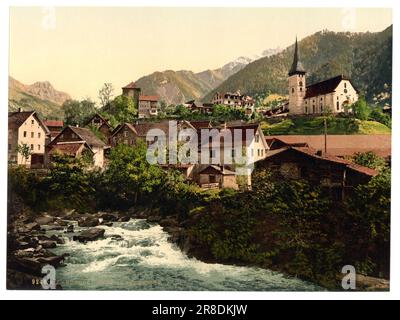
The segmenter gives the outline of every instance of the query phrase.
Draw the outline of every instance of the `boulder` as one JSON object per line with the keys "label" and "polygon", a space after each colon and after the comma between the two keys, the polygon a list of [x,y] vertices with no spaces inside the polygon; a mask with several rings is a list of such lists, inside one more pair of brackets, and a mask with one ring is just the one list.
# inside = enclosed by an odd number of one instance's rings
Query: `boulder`
{"label": "boulder", "polygon": [[73,233],[74,231],[74,225],[70,224],[72,225],[68,225],[67,229],[66,227],[66,232],[69,233]]}
{"label": "boulder", "polygon": [[53,218],[55,217],[47,216],[43,216],[36,218],[35,221],[38,225],[47,225],[53,223],[55,219]]}
{"label": "boulder", "polygon": [[112,222],[118,221],[119,217],[117,213],[116,213],[103,212],[99,214],[99,218],[102,218],[104,222],[105,221],[114,221]]}
{"label": "boulder", "polygon": [[51,240],[56,242],[58,244],[65,244],[65,240],[63,238],[56,235],[52,235],[50,238]]}
{"label": "boulder", "polygon": [[95,217],[88,217],[84,218],[81,218],[78,222],[78,226],[83,227],[95,227],[99,225],[100,223],[99,218]]}
{"label": "boulder", "polygon": [[40,242],[39,240],[39,245],[43,247],[42,248],[46,249],[51,248],[55,248],[57,247],[57,243],[56,241],[46,240],[41,240]]}
{"label": "boulder", "polygon": [[30,222],[32,223],[27,223],[24,227],[24,229],[28,232],[32,231],[33,230],[40,230],[40,226],[39,224],[35,222]]}
{"label": "boulder", "polygon": [[153,223],[157,223],[162,219],[161,216],[155,215],[151,216],[150,215],[147,219],[148,222]]}
{"label": "boulder", "polygon": [[83,231],[78,235],[74,236],[73,239],[74,241],[85,242],[90,241],[94,241],[104,236],[105,230],[100,228],[92,228]]}

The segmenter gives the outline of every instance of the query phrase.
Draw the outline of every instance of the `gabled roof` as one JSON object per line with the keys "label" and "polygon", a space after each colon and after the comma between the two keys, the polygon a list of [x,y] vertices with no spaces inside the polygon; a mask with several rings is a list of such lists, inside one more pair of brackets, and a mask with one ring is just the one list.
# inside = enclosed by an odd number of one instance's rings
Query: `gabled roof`
{"label": "gabled roof", "polygon": [[316,154],[316,150],[312,148],[308,147],[295,147],[287,146],[282,148],[268,151],[264,160],[267,160],[277,156],[278,155],[287,152],[295,152],[300,153],[308,157],[323,161],[329,162],[349,169],[365,175],[373,177],[377,175],[378,171],[359,165],[347,160],[345,160],[329,154],[320,155]]}
{"label": "gabled roof", "polygon": [[348,78],[343,75],[339,75],[332,78],[307,86],[305,98],[316,97],[314,96],[322,95],[334,92],[342,80],[348,80],[356,91],[358,92],[358,91],[351,82],[349,78]]}
{"label": "gabled roof", "polygon": [[236,173],[223,167],[216,165],[210,165],[199,171],[199,174],[211,174],[228,175],[235,175]]}
{"label": "gabled roof", "polygon": [[109,123],[108,119],[104,118],[101,114],[97,113],[96,113],[85,123],[88,124],[95,118],[96,118],[96,117],[101,119],[103,123],[101,124],[106,124],[108,127],[112,127],[111,126]]}
{"label": "gabled roof", "polygon": [[71,155],[75,155],[79,151],[82,146],[86,146],[88,150],[92,151],[88,145],[83,141],[80,141],[76,142],[64,143],[56,144],[52,145],[51,150],[50,148],[49,154],[61,153],[64,154]]}
{"label": "gabled roof", "polygon": [[9,112],[8,115],[8,127],[11,128],[19,128],[32,114],[47,133],[45,134],[49,134],[49,130],[45,124],[39,117],[36,112],[37,111],[19,111],[15,112]]}
{"label": "gabled roof", "polygon": [[[391,134],[386,135],[327,135],[327,150],[329,154],[340,157],[351,156],[358,152],[361,153],[371,151],[378,155],[385,158],[391,155]],[[273,139],[276,141],[272,142],[272,148],[276,142],[280,142],[289,146],[299,146],[302,144],[313,148],[317,150],[324,150],[324,135],[279,135],[275,136],[268,136],[268,139]]]}
{"label": "gabled roof", "polygon": [[104,147],[105,143],[96,136],[90,129],[86,128],[70,126],[69,126],[59,133],[60,136],[65,130],[69,129],[73,131],[81,140],[86,142],[89,146]]}

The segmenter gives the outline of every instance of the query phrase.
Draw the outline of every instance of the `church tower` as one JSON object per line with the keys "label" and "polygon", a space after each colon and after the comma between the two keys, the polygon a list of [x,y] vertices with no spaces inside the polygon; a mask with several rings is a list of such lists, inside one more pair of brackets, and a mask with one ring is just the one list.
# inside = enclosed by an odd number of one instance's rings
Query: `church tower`
{"label": "church tower", "polygon": [[299,52],[298,48],[297,37],[296,38],[294,56],[292,65],[288,74],[289,100],[289,114],[302,114],[306,112],[304,109],[304,99],[306,92],[306,78],[305,76],[306,72],[303,67],[299,59]]}

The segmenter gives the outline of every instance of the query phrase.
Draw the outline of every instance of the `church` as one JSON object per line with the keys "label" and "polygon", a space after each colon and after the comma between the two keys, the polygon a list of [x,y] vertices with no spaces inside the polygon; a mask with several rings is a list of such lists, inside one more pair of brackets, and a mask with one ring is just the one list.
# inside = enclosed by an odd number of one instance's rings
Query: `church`
{"label": "church", "polygon": [[341,75],[307,86],[306,85],[306,72],[300,60],[299,55],[298,43],[296,38],[293,62],[288,74],[289,103],[288,107],[290,115],[316,115],[325,112],[329,112],[335,114],[345,112],[348,107],[358,100],[358,91],[353,85],[350,79]]}

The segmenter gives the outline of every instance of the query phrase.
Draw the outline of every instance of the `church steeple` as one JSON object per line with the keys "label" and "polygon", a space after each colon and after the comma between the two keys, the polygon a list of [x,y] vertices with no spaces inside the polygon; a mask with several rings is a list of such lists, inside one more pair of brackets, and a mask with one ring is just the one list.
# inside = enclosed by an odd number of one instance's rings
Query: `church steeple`
{"label": "church steeple", "polygon": [[299,53],[297,40],[297,36],[296,35],[295,50],[294,55],[293,62],[288,75],[291,76],[295,74],[305,74],[306,72],[299,58]]}

